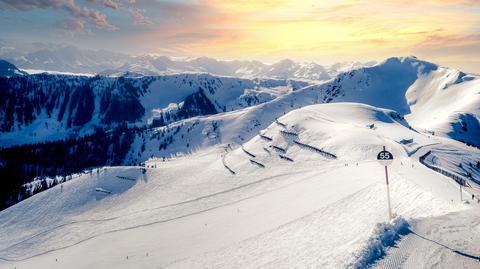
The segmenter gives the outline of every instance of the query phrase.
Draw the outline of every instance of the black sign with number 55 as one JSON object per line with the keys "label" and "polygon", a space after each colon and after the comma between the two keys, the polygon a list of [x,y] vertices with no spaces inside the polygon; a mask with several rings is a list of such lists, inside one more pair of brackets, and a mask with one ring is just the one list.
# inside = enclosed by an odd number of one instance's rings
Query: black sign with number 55
{"label": "black sign with number 55", "polygon": [[377,160],[393,160],[393,154],[388,151],[382,151],[380,152],[379,152],[377,156]]}

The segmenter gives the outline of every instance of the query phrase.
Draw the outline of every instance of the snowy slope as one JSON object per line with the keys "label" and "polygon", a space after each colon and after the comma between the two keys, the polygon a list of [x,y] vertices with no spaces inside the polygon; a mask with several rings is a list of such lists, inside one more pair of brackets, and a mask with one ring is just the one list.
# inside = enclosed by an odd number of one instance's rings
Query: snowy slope
{"label": "snowy slope", "polygon": [[[187,120],[174,123],[170,126],[149,131],[132,146],[132,154],[127,158],[126,163],[141,161],[154,156],[162,157],[181,152],[185,153],[219,143],[242,143],[257,135],[259,131],[267,127],[270,122],[294,109],[317,103],[356,102],[394,110],[392,115],[399,119],[403,119],[405,114],[409,125],[421,132],[425,132],[425,124],[417,120],[428,115],[420,110],[422,103],[416,102],[412,94],[419,86],[421,81],[441,81],[446,84],[452,79],[444,76],[444,72],[454,72],[453,70],[439,67],[433,64],[410,57],[404,58],[392,58],[371,68],[363,68],[341,74],[328,82],[305,87],[279,96],[273,100],[251,107],[209,117],[192,118]],[[476,91],[475,85],[463,85],[468,90],[462,91],[468,96],[468,100],[455,102],[459,106],[480,101],[480,95],[468,94]],[[425,96],[421,99],[442,108],[443,96],[431,95]],[[434,86],[422,88],[425,93],[435,93],[438,89]],[[472,135],[468,141],[473,144],[478,143],[478,137]],[[454,125],[455,121],[450,118],[445,118],[444,124]],[[468,107],[468,113],[476,115],[476,107]],[[145,144],[147,151],[141,152],[141,144]],[[443,133],[447,137],[458,138],[450,133]],[[480,79],[476,78],[467,83],[477,83]],[[476,132],[479,128],[471,127],[470,132]],[[353,112],[351,117],[356,117]],[[435,117],[435,113],[430,116]]]}
{"label": "snowy slope", "polygon": [[[264,127],[257,136],[241,145],[225,145],[201,150],[193,154],[164,161],[155,158],[147,161],[147,172],[143,175],[139,167],[107,167],[79,177],[34,196],[0,212],[0,267],[35,268],[85,268],[89,267],[116,268],[170,267],[177,268],[251,268],[256,267],[283,268],[320,266],[326,268],[353,268],[377,260],[380,256],[372,256],[370,250],[378,246],[374,239],[378,234],[377,224],[387,221],[383,168],[374,161],[377,152],[384,145],[395,154],[396,160],[390,170],[394,213],[412,223],[418,219],[434,217],[461,210],[471,210],[472,206],[458,203],[458,188],[451,180],[419,164],[414,151],[439,141],[410,129],[407,123],[394,112],[361,104],[343,103],[308,106],[291,112]],[[413,143],[406,145],[398,142],[406,138],[413,138]],[[336,155],[335,159],[312,147]]]}
{"label": "snowy slope", "polygon": [[[109,128],[116,123],[128,123],[142,126],[152,123],[154,118],[163,117],[161,125],[198,115],[213,114],[245,107],[265,102],[306,85],[306,83],[287,80],[260,79],[252,80],[227,77],[217,77],[206,74],[183,74],[149,77],[131,78],[91,77],[39,74],[17,78],[2,78],[0,86],[4,97],[0,103],[0,141],[3,146],[62,139],[71,135],[81,136],[92,132],[95,127]],[[168,120],[165,114],[172,106],[180,110],[169,113]]]}
{"label": "snowy slope", "polygon": [[406,94],[412,113],[407,118],[411,124],[418,127],[437,134],[450,137],[458,140],[462,140],[478,146],[480,144],[478,140],[480,136],[480,79],[475,76],[466,74],[459,71],[447,68],[438,68],[438,69],[419,78],[408,90]]}
{"label": "snowy slope", "polygon": [[412,222],[411,227],[414,232],[410,233],[402,238],[395,247],[388,250],[385,258],[375,263],[373,268],[415,268],[421,266],[424,268],[478,268],[480,255],[477,254],[480,252],[479,239],[480,232],[478,209],[450,213],[446,215],[440,216],[433,218],[424,218]]}
{"label": "snowy slope", "polygon": [[[475,161],[480,159],[479,149],[451,140],[469,137],[471,142],[479,142],[471,123],[457,123],[455,117],[445,115],[472,115],[472,121],[478,118],[477,93],[478,78],[413,58],[390,58],[375,66],[346,72],[324,83],[302,87],[301,83],[284,80],[253,80],[195,74],[132,78],[92,78],[94,96],[108,88],[120,101],[136,100],[146,111],[138,118],[147,123],[161,117],[167,125],[138,132],[124,162],[128,165],[146,162],[147,172],[143,175],[140,167],[109,167],[79,177],[40,193],[0,212],[0,268],[62,268],[113,267],[117,268],[156,267],[191,268],[207,267],[230,268],[251,268],[255,267],[288,268],[294,267],[361,268],[368,266],[423,264],[428,268],[440,264],[450,268],[460,261],[467,268],[475,268],[471,258],[443,248],[434,249],[421,240],[422,256],[416,255],[411,243],[416,233],[428,239],[430,229],[441,227],[434,236],[447,238],[443,244],[474,257],[479,246],[467,232],[478,229],[477,204],[460,204],[458,185],[451,179],[419,163],[418,158],[431,151],[427,162],[462,176],[471,173],[473,184],[478,174]],[[384,171],[373,159],[383,145],[393,152],[396,161],[390,170],[393,206],[399,224],[386,223]],[[438,221],[451,216],[460,216],[464,219],[456,231],[463,241],[458,241],[446,236]],[[472,193],[480,196],[478,184],[465,189],[462,197],[469,200]],[[403,247],[400,253],[389,247],[396,242]],[[71,86],[83,78],[70,78]],[[440,131],[450,125],[455,132]],[[446,258],[435,259],[436,251]],[[438,121],[431,120],[442,114]]]}
{"label": "snowy slope", "polygon": [[[454,138],[478,146],[478,139],[476,135],[477,107],[469,104],[478,102],[480,95],[474,94],[479,78],[410,57],[389,59],[372,67],[358,69],[340,74],[336,78],[323,83],[307,86],[302,82],[287,80],[259,79],[254,80],[212,76],[207,74],[187,74],[151,77],[121,77],[117,78],[38,75],[6,80],[14,86],[2,101],[4,111],[1,128],[5,130],[0,137],[3,146],[69,138],[70,143],[76,138],[93,133],[98,126],[108,130],[122,124],[141,127],[141,131],[123,129],[130,134],[128,140],[119,139],[111,142],[122,147],[122,154],[113,154],[112,147],[99,147],[95,149],[112,153],[104,158],[77,168],[72,172],[77,172],[92,166],[102,166],[107,164],[126,165],[138,164],[152,157],[160,158],[192,153],[219,144],[242,144],[254,137],[276,119],[292,110],[319,103],[356,102],[394,110],[389,112],[392,117],[420,132]],[[471,115],[469,123],[457,122],[454,117],[443,118],[443,126],[452,126],[456,132],[445,132],[424,128],[433,121],[421,121],[430,117],[429,110],[421,107],[444,107],[448,96],[445,92],[460,86],[460,89],[448,92],[461,101],[450,102],[446,115],[454,109],[465,108],[463,112],[453,111],[454,115]],[[19,165],[20,171],[34,171],[27,176],[17,172],[17,189],[12,188],[5,195],[9,201],[18,197],[18,188],[46,172],[51,177],[53,163],[48,167],[32,168],[32,164],[18,159],[10,161]],[[474,183],[478,174],[470,169],[449,169],[450,172],[468,176],[472,174]],[[85,150],[78,154],[67,154],[66,158],[90,158]],[[459,161],[454,163],[469,166],[475,163],[474,154],[469,162]],[[25,109],[9,109],[12,104]],[[376,127],[374,122],[364,124]],[[416,149],[412,148],[409,154],[413,154]],[[406,137],[401,139],[409,140],[414,137]],[[68,152],[77,152],[74,147]]]}
{"label": "snowy slope", "polygon": [[478,149],[471,147],[460,147],[450,142],[450,145],[446,146],[444,145],[440,147],[431,147],[428,153],[425,157],[425,161],[432,166],[439,167],[462,177],[471,185],[480,190],[480,159],[478,159],[477,153]]}
{"label": "snowy slope", "polygon": [[[42,85],[32,90],[40,95],[55,96],[59,100],[52,100],[60,111],[60,104],[66,103],[65,112],[72,112],[58,120],[52,119],[50,108],[45,111],[34,110],[33,121],[13,122],[23,119],[22,115],[11,116],[11,122],[6,125],[18,126],[15,132],[1,134],[6,144],[19,144],[15,137],[21,137],[23,141],[39,141],[56,138],[49,135],[52,129],[63,138],[69,134],[69,117],[76,109],[70,103],[70,98],[60,98],[59,95],[65,95],[64,83],[80,88],[84,84],[90,85],[78,93],[83,99],[93,94],[94,101],[86,100],[81,102],[94,104],[94,109],[86,113],[88,118],[101,120],[79,120],[87,128],[80,127],[79,134],[86,133],[90,126],[110,122],[110,116],[103,114],[110,110],[110,114],[119,116],[114,120],[142,124],[154,123],[159,126],[200,115],[205,115],[238,110],[240,114],[262,114],[258,110],[266,108],[258,105],[254,110],[240,111],[244,108],[268,102],[269,111],[265,121],[259,119],[259,124],[263,125],[291,110],[310,104],[336,102],[357,102],[394,110],[406,117],[411,126],[421,131],[433,133],[478,145],[480,96],[478,92],[479,79],[475,76],[464,74],[456,70],[442,67],[411,57],[389,59],[372,67],[360,68],[340,74],[329,81],[310,86],[306,83],[291,80],[257,79],[245,79],[213,76],[206,74],[182,74],[151,77],[130,77],[110,78],[102,77],[86,78],[63,76],[37,75],[27,79],[31,83]],[[115,109],[125,102],[137,112],[129,116]],[[32,111],[28,103],[22,103],[27,111]],[[45,131],[45,123],[54,127]],[[92,88],[93,93],[89,94],[88,88]],[[52,89],[60,94],[51,94]],[[109,93],[112,97],[105,96],[105,92]]]}

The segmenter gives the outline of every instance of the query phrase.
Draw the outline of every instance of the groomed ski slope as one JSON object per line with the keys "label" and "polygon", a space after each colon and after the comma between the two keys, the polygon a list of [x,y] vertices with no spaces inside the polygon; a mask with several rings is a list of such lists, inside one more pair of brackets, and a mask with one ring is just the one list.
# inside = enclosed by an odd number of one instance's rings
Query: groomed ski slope
{"label": "groomed ski slope", "polygon": [[[188,154],[192,151],[214,145],[232,143],[246,143],[276,119],[294,110],[310,105],[322,103],[355,102],[393,110],[404,116],[412,127],[422,132],[459,140],[477,145],[477,137],[480,100],[478,92],[480,80],[475,76],[465,74],[457,70],[438,66],[412,57],[390,58],[383,62],[371,67],[358,69],[345,73],[339,74],[336,78],[326,82],[285,92],[273,99],[245,108],[203,117],[195,117],[175,122],[167,126],[151,129],[136,138],[123,164],[129,164],[142,162],[153,156],[161,157],[179,154]],[[351,113],[352,118],[357,117]]]}
{"label": "groomed ski slope", "polygon": [[[391,190],[393,211],[400,221],[406,220],[415,230],[415,223],[427,223],[422,231],[428,231],[428,221],[456,214],[471,216],[456,226],[463,227],[464,235],[479,229],[478,218],[468,212],[479,209],[478,205],[460,203],[458,184],[418,163],[418,157],[432,146],[439,148],[444,144],[461,149],[462,145],[447,139],[436,139],[412,130],[405,121],[392,111],[354,103],[340,103],[308,106],[288,113],[245,144],[211,147],[181,158],[163,161],[154,159],[147,162],[147,171],[143,175],[140,167],[107,167],[72,180],[36,195],[0,212],[0,268],[263,268],[362,268],[384,262],[389,266],[401,264],[387,260],[395,253],[376,238],[382,235],[378,225],[387,221],[384,169],[373,159],[384,144],[397,157],[390,169]],[[473,259],[446,251],[440,267],[447,268],[461,262],[468,267],[477,265]],[[480,242],[473,237],[464,236],[463,252],[468,253],[478,250]],[[429,262],[436,253],[424,251],[425,255],[416,259],[415,264],[436,267]],[[311,147],[336,155],[337,159],[326,156]],[[396,239],[399,246],[413,234]],[[414,139],[407,145],[397,143],[403,139]],[[414,248],[406,246],[404,253],[412,252]],[[479,154],[478,150],[469,149],[471,154]],[[382,261],[383,252],[388,253]],[[424,244],[424,249],[432,249]]]}

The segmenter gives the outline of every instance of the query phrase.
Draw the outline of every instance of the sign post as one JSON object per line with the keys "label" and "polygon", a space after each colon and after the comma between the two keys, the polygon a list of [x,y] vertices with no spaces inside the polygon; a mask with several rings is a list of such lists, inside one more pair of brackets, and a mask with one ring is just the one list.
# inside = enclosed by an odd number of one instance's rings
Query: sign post
{"label": "sign post", "polygon": [[463,179],[460,179],[459,181],[460,195],[460,202],[463,202],[462,191]]}
{"label": "sign post", "polygon": [[391,204],[390,195],[389,185],[388,174],[388,170],[387,166],[389,166],[393,161],[393,156],[391,152],[387,151],[386,150],[385,146],[383,146],[383,150],[377,154],[377,160],[380,164],[384,166],[385,172],[386,183],[387,193],[388,210],[389,216],[389,220],[393,219],[392,218]]}

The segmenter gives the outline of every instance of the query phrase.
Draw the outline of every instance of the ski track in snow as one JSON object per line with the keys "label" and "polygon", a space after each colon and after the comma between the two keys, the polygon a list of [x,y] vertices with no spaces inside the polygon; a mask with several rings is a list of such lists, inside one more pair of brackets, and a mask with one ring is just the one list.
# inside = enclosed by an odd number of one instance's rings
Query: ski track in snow
{"label": "ski track in snow", "polygon": [[[477,231],[480,226],[480,218],[477,212],[478,208],[471,210],[456,212],[434,218],[420,219],[413,221],[410,233],[404,236],[395,247],[389,249],[385,258],[380,260],[371,267],[380,269],[407,268],[418,268],[421,264],[425,267],[458,268],[476,268],[480,267],[480,246],[474,242],[479,242],[480,234],[468,227],[476,227]],[[468,226],[462,226],[458,221],[468,224]]]}
{"label": "ski track in snow", "polygon": [[[0,251],[0,253],[29,241],[37,237],[46,235],[50,233],[55,233],[58,228],[60,228],[72,225],[84,223],[90,223],[105,222],[135,215],[140,213],[153,211],[192,203],[224,194],[242,189],[254,185],[270,180],[278,179],[278,176],[273,176],[256,181],[230,189],[204,196],[182,202],[141,210],[128,215],[120,216],[104,219],[98,219],[75,221],[57,226],[36,234],[13,245],[6,247]],[[172,218],[164,219],[135,226],[132,226],[120,229],[113,230],[90,237],[87,238],[70,245],[50,250],[17,260],[5,258],[0,256],[0,259],[7,261],[16,261],[23,260],[73,246],[96,237],[101,236],[105,234],[128,230],[171,221],[191,216],[222,207],[230,205],[265,194],[266,193],[260,193],[255,195],[223,204],[187,214]],[[277,189],[270,190],[269,192],[288,187],[288,186],[309,179],[307,178],[288,184]],[[305,173],[304,171],[287,173],[285,176]],[[335,165],[328,167],[332,169]]]}
{"label": "ski track in snow", "polygon": [[[417,158],[428,150],[447,147],[460,151],[464,145],[449,140],[432,138],[407,128],[403,121],[391,120],[389,111],[368,106],[349,103],[311,106],[289,113],[260,132],[273,139],[267,141],[257,136],[225,154],[222,147],[212,148],[170,161],[156,163],[159,169],[147,169],[147,175],[139,175],[139,168],[114,167],[94,177],[85,175],[65,183],[62,189],[58,186],[34,196],[0,213],[0,260],[0,268],[149,268],[154,266],[177,268],[356,268],[415,268],[419,263],[427,268],[448,267],[460,262],[464,268],[475,268],[475,259],[480,251],[480,224],[477,205],[466,205],[458,203],[458,187],[452,180],[420,164]],[[389,227],[386,234],[376,228],[387,219],[386,200],[383,169],[372,158],[383,144],[394,154],[396,160],[390,169],[392,205],[394,213],[408,221],[412,232],[395,239],[394,247],[377,240],[388,235]],[[329,160],[319,154],[296,145],[290,136],[281,135],[281,130],[292,131],[298,141],[336,155],[339,159]],[[270,147],[279,147],[292,161],[281,160],[279,152],[263,150]],[[414,145],[402,145],[397,142],[405,138],[414,138]],[[222,157],[237,174],[233,175],[223,167]],[[96,188],[110,190],[112,195],[94,193]],[[265,165],[262,169],[250,163],[251,158]],[[449,154],[451,164],[463,155]],[[120,180],[118,176],[134,177],[136,182]],[[471,156],[477,156],[477,150],[469,149]],[[364,127],[375,122],[375,129]]]}

